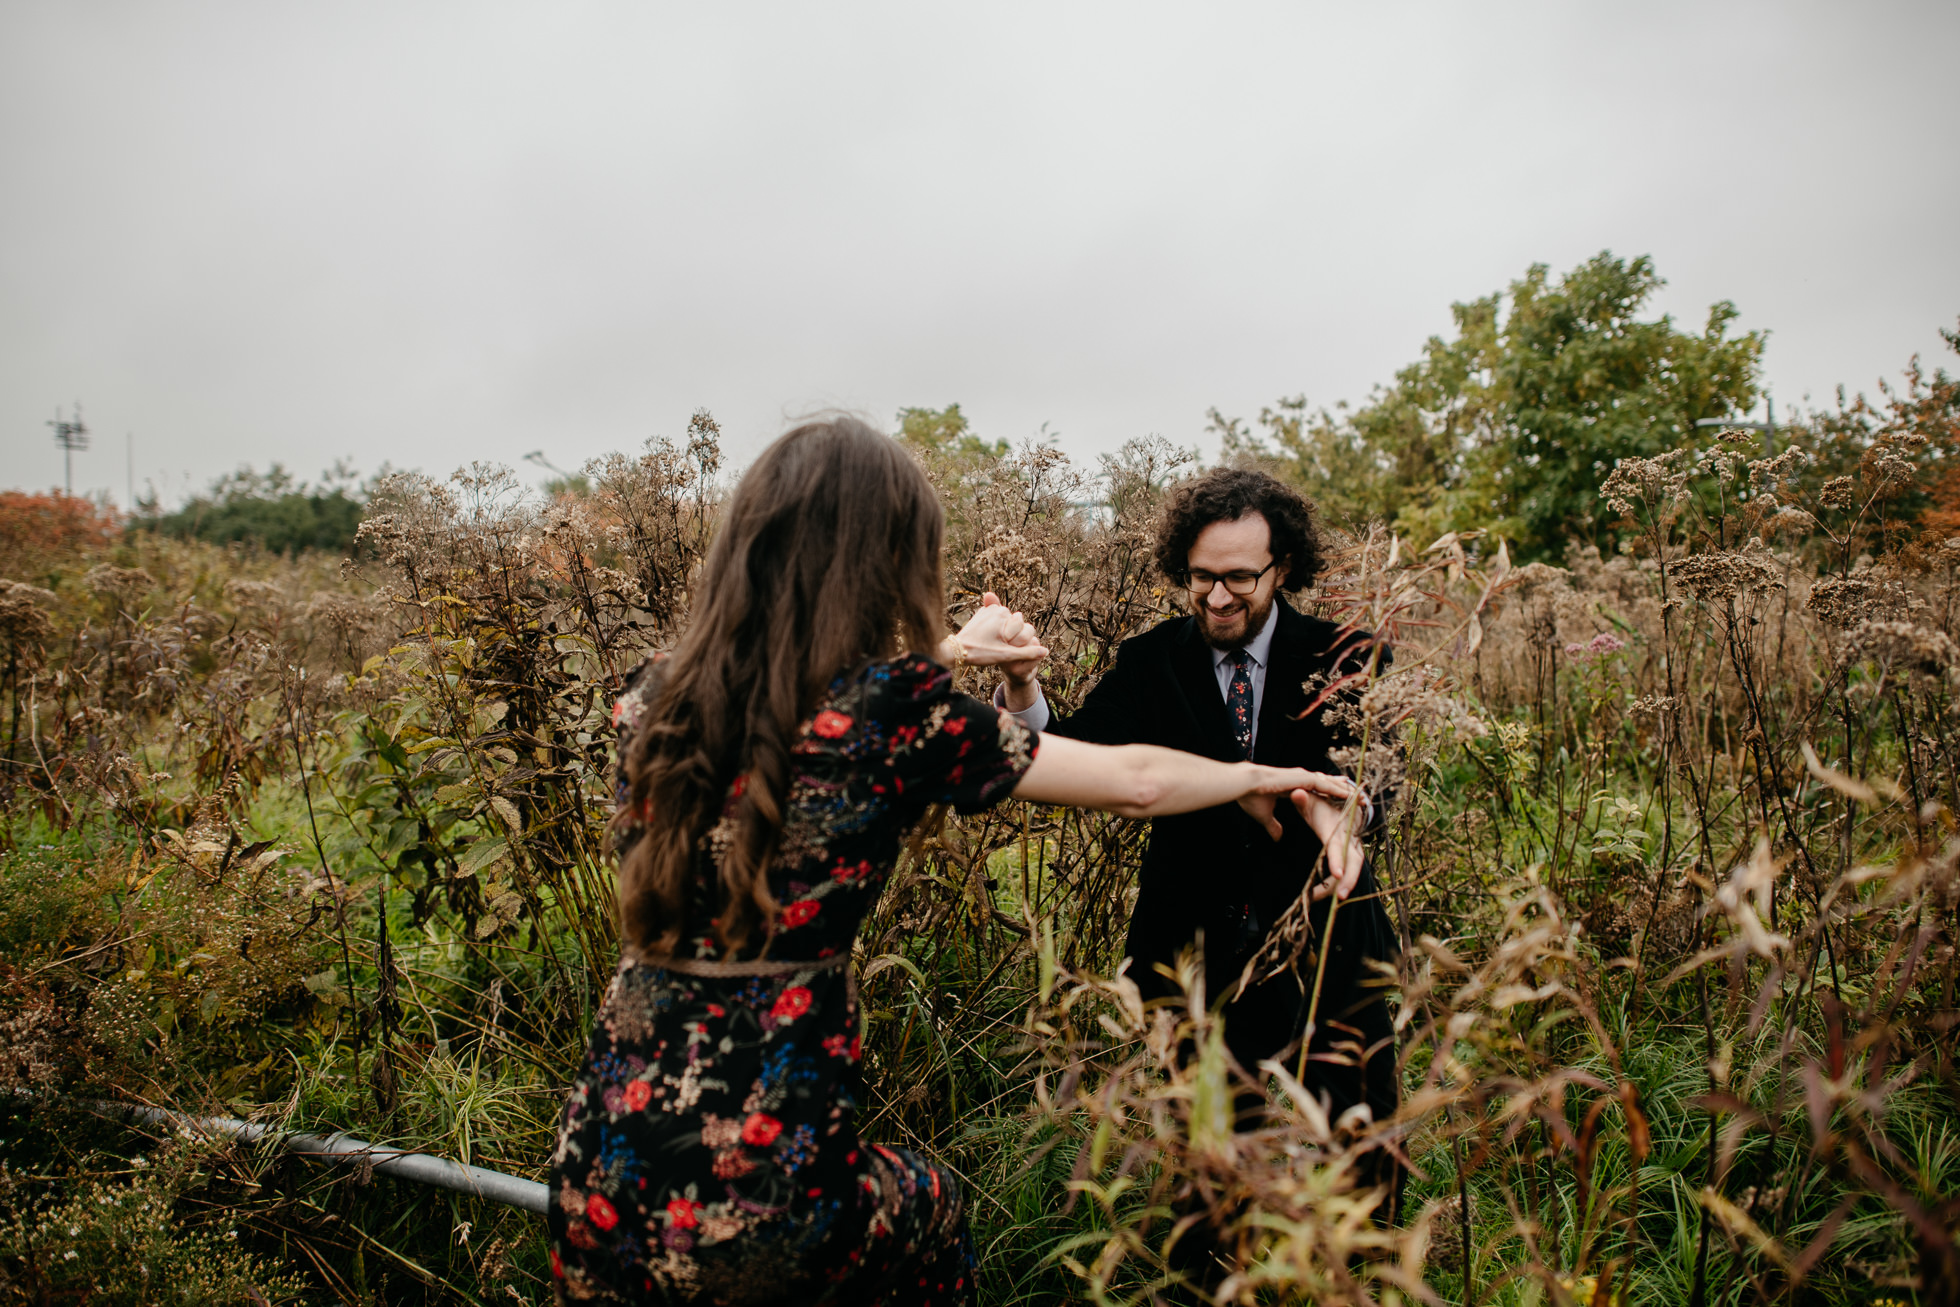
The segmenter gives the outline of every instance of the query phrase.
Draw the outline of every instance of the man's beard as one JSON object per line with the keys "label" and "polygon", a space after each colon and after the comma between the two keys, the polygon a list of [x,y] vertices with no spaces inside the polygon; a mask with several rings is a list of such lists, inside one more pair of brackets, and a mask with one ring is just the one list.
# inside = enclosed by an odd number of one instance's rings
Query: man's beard
{"label": "man's beard", "polygon": [[1234,601],[1246,605],[1242,610],[1242,626],[1236,618],[1226,624],[1234,633],[1230,635],[1222,635],[1203,598],[1192,596],[1190,607],[1202,636],[1208,645],[1219,650],[1228,651],[1242,647],[1265,626],[1277,596],[1277,587],[1267,593],[1262,601],[1253,596]]}

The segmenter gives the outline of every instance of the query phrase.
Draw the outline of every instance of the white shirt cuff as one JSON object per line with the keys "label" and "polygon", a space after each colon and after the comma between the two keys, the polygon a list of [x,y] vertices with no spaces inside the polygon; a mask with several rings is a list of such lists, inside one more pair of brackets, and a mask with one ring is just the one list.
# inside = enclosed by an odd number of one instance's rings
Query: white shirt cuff
{"label": "white shirt cuff", "polygon": [[993,695],[993,704],[998,710],[1006,711],[1024,726],[1035,732],[1044,731],[1053,718],[1037,680],[1035,684],[1035,702],[1026,709],[1017,712],[1006,708],[1004,683],[996,685]]}

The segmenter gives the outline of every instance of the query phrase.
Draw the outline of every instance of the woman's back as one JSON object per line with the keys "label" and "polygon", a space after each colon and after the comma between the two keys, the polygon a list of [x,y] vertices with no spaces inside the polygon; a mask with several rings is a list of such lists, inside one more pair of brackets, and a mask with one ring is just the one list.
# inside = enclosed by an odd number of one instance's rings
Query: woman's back
{"label": "woman's back", "polygon": [[[911,828],[932,803],[973,811],[1006,796],[1032,760],[1034,739],[1013,719],[951,688],[951,675],[925,658],[910,655],[870,665],[833,683],[794,741],[778,847],[767,873],[777,919],[735,956],[722,946],[715,928],[727,905],[718,865],[728,852],[743,780],[729,787],[721,818],[698,844],[686,893],[685,927],[670,958],[628,957],[606,999],[566,1112],[553,1168],[553,1230],[566,1299],[612,1296],[654,1301],[871,1301],[902,1268],[914,1301],[963,1301],[971,1291],[968,1252],[923,1257],[959,1243],[959,1200],[951,1179],[905,1151],[864,1146],[856,1135],[858,1011],[844,961]],[[615,714],[629,738],[659,690],[657,669],[638,678]],[[623,856],[645,832],[637,814],[627,814],[618,831]],[[744,966],[777,974],[701,974]]]}

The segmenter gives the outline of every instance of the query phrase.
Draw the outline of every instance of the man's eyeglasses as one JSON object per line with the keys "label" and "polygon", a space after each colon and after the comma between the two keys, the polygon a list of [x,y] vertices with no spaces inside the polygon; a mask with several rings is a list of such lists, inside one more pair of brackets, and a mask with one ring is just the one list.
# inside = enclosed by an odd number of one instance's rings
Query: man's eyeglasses
{"label": "man's eyeglasses", "polygon": [[1211,594],[1216,585],[1223,583],[1228,593],[1236,597],[1246,597],[1254,592],[1263,576],[1277,565],[1278,559],[1256,572],[1237,571],[1220,575],[1198,570],[1189,571],[1184,586],[1195,595],[1201,597]]}

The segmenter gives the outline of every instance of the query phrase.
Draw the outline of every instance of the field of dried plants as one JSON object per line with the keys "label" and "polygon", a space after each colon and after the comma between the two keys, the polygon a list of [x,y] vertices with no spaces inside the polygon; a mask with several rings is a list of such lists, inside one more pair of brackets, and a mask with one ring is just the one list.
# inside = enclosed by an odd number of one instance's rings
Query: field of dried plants
{"label": "field of dried plants", "polygon": [[[1235,1135],[1226,1124],[1236,1078],[1205,1004],[1145,1012],[1117,966],[1144,824],[1017,804],[935,825],[904,862],[861,942],[870,1136],[934,1151],[967,1178],[987,1302],[1144,1302],[1167,1287],[1184,1213],[1209,1211],[1237,1265],[1222,1302],[1518,1304],[1960,1302],[1960,1081],[1953,1055],[1960,872],[1956,612],[1960,543],[1902,529],[1892,510],[1916,474],[1916,435],[1881,433],[1848,475],[1805,482],[1797,450],[1768,458],[1741,432],[1616,468],[1600,492],[1625,546],[1516,566],[1503,542],[1471,531],[1423,541],[1358,529],[1308,603],[1393,642],[1393,665],[1335,697],[1369,743],[1350,763],[1395,804],[1375,856],[1404,948],[1395,984],[1406,1102],[1394,1120],[1330,1119],[1272,1066],[1273,1128]],[[0,1300],[26,1302],[545,1302],[543,1223],[521,1212],[239,1145],[133,1132],[87,1106],[122,1099],[410,1145],[530,1178],[543,1175],[555,1113],[615,954],[606,851],[611,696],[645,651],[673,641],[726,478],[715,424],[698,414],[684,438],[588,466],[588,492],[544,501],[493,467],[379,484],[352,564],[112,532],[15,532],[0,559],[0,809]],[[1089,471],[1042,447],[928,456],[949,510],[948,591],[961,609],[992,588],[1036,621],[1052,650],[1046,692],[1066,711],[1134,635],[1177,602],[1148,562],[1157,501],[1190,455],[1139,441]],[[1351,1183],[1358,1152],[1386,1143],[1413,1167],[1406,1222],[1383,1227]],[[1274,947],[1312,970],[1314,939],[1292,929]]]}

